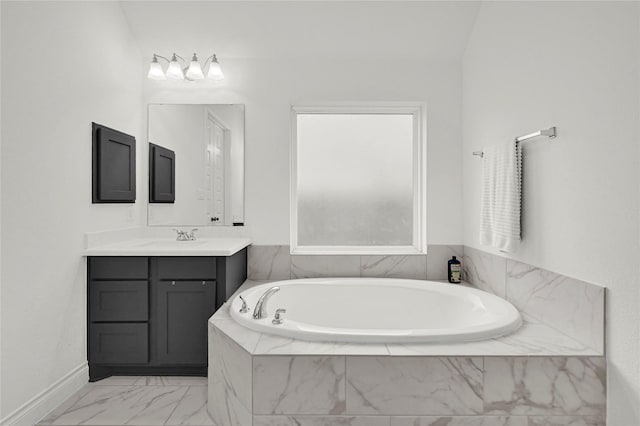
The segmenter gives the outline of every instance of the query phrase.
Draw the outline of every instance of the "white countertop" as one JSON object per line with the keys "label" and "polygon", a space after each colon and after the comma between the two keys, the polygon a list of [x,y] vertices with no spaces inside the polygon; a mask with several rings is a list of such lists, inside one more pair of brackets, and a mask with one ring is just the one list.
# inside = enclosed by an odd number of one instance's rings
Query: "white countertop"
{"label": "white countertop", "polygon": [[247,238],[204,238],[193,241],[177,241],[174,239],[161,239],[137,238],[104,245],[94,246],[83,251],[83,256],[231,256],[251,244],[251,240]]}

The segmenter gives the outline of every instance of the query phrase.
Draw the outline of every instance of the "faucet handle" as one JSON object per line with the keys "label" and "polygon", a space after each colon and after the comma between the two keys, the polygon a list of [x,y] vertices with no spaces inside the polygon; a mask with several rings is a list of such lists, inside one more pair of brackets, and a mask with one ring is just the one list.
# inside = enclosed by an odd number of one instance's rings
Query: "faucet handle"
{"label": "faucet handle", "polygon": [[242,301],[242,305],[239,311],[241,313],[247,313],[250,309],[247,305],[246,301],[240,294],[239,297],[241,300]]}
{"label": "faucet handle", "polygon": [[286,309],[285,309],[280,308],[276,310],[274,318],[272,321],[273,324],[278,325],[282,324],[284,320],[285,319],[281,318],[281,314],[286,313]]}

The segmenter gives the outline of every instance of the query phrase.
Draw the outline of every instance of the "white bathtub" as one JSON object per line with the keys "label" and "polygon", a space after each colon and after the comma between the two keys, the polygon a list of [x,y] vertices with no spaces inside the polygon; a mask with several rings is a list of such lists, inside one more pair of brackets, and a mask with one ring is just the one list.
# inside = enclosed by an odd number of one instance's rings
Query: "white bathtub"
{"label": "white bathtub", "polygon": [[[230,309],[231,317],[244,326],[256,331],[304,340],[364,343],[453,342],[488,339],[510,333],[519,328],[522,322],[519,312],[507,301],[489,293],[459,285],[417,280],[368,278],[323,278],[280,281],[255,286],[240,293],[251,310],[245,314],[240,312],[242,302],[238,295],[231,301]],[[263,293],[274,286],[281,288],[267,302],[268,318],[254,320],[252,314],[258,300]],[[272,324],[276,309],[286,309],[281,325]]]}

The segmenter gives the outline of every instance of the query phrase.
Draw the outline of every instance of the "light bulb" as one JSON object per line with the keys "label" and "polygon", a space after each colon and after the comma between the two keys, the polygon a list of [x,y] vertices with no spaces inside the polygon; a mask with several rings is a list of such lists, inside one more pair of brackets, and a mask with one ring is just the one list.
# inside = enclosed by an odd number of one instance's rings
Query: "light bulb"
{"label": "light bulb", "polygon": [[166,73],[166,77],[173,80],[184,80],[184,74],[181,66],[177,59],[176,54],[174,53],[170,62]]}
{"label": "light bulb", "polygon": [[186,78],[190,80],[199,80],[204,79],[204,75],[201,66],[195,53],[194,53],[190,64],[188,69],[186,73]]}
{"label": "light bulb", "polygon": [[166,80],[166,77],[163,70],[161,65],[158,61],[156,55],[154,54],[152,61],[149,68],[148,75],[148,79],[155,80]]}
{"label": "light bulb", "polygon": [[213,80],[218,81],[222,80],[224,79],[224,75],[218,62],[216,55],[214,53],[208,72],[207,77]]}

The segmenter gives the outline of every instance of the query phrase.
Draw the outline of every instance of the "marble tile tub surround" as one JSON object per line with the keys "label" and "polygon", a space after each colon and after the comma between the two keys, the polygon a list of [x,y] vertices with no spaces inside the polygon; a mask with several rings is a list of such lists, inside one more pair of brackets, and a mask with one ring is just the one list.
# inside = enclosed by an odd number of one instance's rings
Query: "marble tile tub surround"
{"label": "marble tile tub surround", "polygon": [[599,353],[604,354],[605,300],[605,288],[506,258],[465,246],[464,251],[463,271],[465,280],[474,286],[493,293],[510,301],[523,314],[551,326],[589,346]]}
{"label": "marble tile tub surround", "polygon": [[288,245],[251,245],[248,251],[248,275],[251,280],[280,280],[296,278],[335,277],[377,277],[443,280],[447,278],[447,260],[454,255],[462,258],[463,249],[461,245],[429,245],[427,255],[420,255],[360,256],[356,255],[324,256],[290,255],[290,249]]}
{"label": "marble tile tub surround", "polygon": [[[513,334],[488,340],[457,343],[358,344],[337,342],[313,342],[256,332],[242,326],[232,319],[228,311],[230,303],[225,303],[210,320],[210,327],[215,326],[216,331],[232,338],[234,342],[247,352],[254,355],[332,355],[345,356],[349,355],[384,356],[582,356],[600,356],[600,353],[552,327],[525,316],[523,326]],[[252,281],[248,280],[237,290],[240,292],[253,286],[265,283],[265,281]]]}
{"label": "marble tile tub surround", "polygon": [[218,426],[327,425],[466,426],[501,425],[505,426],[566,425],[604,425],[606,372],[604,357],[528,356],[428,356],[352,355],[251,355],[244,346],[237,343],[234,337],[240,337],[244,344],[252,344],[246,335],[236,335],[241,330],[222,329],[217,326],[233,320],[223,316],[210,324],[211,356],[219,360],[210,362],[208,410]]}
{"label": "marble tile tub surround", "polygon": [[259,246],[251,245],[248,252],[248,277],[253,280],[277,280],[320,277],[377,277],[445,280],[447,275],[447,260],[455,255],[463,261],[463,276],[468,283],[510,301],[525,315],[557,329],[594,349],[599,354],[604,353],[604,288],[466,246],[446,245],[429,245],[427,256],[301,256],[289,254],[289,246]]}

